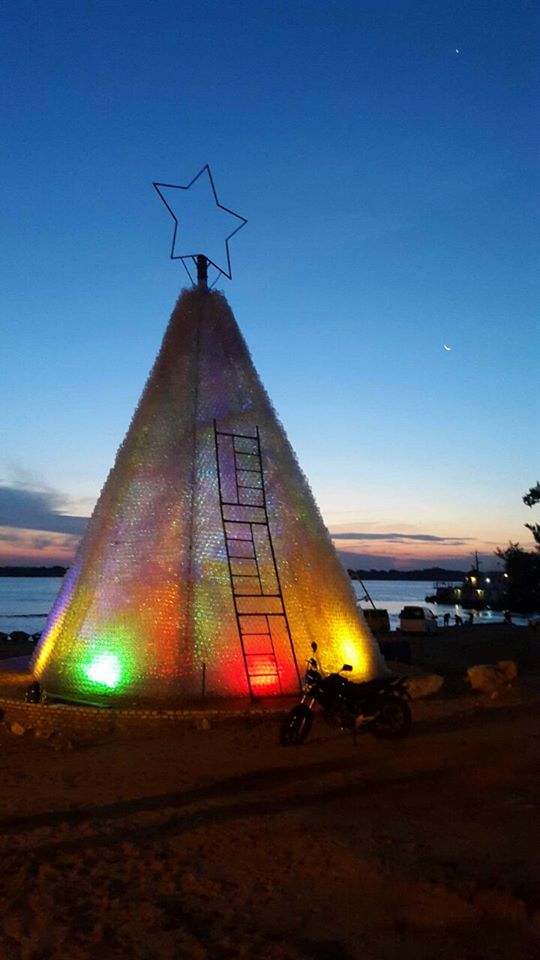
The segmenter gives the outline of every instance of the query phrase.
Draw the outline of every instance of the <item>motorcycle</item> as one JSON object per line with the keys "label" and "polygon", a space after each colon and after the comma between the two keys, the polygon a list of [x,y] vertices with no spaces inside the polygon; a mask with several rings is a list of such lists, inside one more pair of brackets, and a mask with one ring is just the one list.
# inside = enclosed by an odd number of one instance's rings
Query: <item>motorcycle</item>
{"label": "motorcycle", "polygon": [[[403,738],[410,730],[412,720],[405,677],[383,677],[364,682],[355,683],[342,676],[342,672],[351,672],[353,667],[345,663],[340,671],[324,676],[314,656],[307,661],[308,667],[305,675],[301,702],[292,709],[283,722],[280,732],[280,743],[284,746],[299,745],[305,741],[311,729],[315,704],[322,708],[324,718],[329,725],[352,730],[354,737],[361,726],[367,726],[374,735],[381,738]],[[318,644],[312,643],[312,650],[316,654]]]}

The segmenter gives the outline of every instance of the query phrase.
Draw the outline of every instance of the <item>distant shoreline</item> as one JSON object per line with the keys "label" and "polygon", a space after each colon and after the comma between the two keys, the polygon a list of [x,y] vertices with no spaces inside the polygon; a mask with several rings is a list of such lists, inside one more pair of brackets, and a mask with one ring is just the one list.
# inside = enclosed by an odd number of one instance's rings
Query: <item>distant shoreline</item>
{"label": "distant shoreline", "polygon": [[9,566],[0,567],[0,577],[63,577],[68,568],[57,566],[46,567],[42,566],[39,567]]}
{"label": "distant shoreline", "polygon": [[[435,567],[409,571],[387,570],[347,570],[351,579],[390,581],[421,581],[432,582],[436,581],[459,582],[463,580],[465,572]],[[48,567],[44,566],[6,566],[0,567],[0,577],[63,577],[68,568],[57,565]]]}
{"label": "distant shoreline", "polygon": [[364,570],[360,569],[356,570],[349,568],[347,572],[352,580],[405,581],[450,582],[462,582],[466,574],[465,571],[457,570],[449,570],[444,568],[432,567],[406,571],[392,570],[374,570],[376,569]]}

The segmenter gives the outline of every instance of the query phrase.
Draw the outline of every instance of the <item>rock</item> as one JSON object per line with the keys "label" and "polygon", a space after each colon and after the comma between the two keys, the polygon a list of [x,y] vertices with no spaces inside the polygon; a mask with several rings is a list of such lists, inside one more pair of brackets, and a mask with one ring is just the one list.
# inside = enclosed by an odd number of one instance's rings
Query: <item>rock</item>
{"label": "rock", "polygon": [[195,730],[207,730],[211,729],[211,723],[207,717],[199,717],[195,719]]}
{"label": "rock", "polygon": [[518,671],[517,666],[515,662],[510,660],[504,660],[497,662],[496,666],[498,671],[503,674],[507,682],[510,682],[516,678]]}
{"label": "rock", "polygon": [[523,922],[527,917],[527,913],[525,903],[516,897],[508,890],[486,889],[479,889],[474,898],[474,906],[484,913],[490,914],[498,919],[516,923]]}
{"label": "rock", "polygon": [[499,673],[494,665],[478,665],[472,667],[467,670],[467,680],[472,689],[490,695],[497,693],[504,687],[504,677]]}
{"label": "rock", "polygon": [[0,631],[0,642],[6,641],[8,638],[8,634],[5,633]]}
{"label": "rock", "polygon": [[496,664],[489,664],[473,666],[467,670],[467,679],[472,689],[494,697],[501,693],[517,675],[517,665],[512,661],[501,661]]}
{"label": "rock", "polygon": [[54,729],[50,727],[42,726],[38,726],[35,731],[35,738],[40,739],[46,740],[51,738],[54,734]]}
{"label": "rock", "polygon": [[30,640],[30,635],[24,631],[12,631],[9,636],[12,641],[17,642],[21,642]]}
{"label": "rock", "polygon": [[13,722],[10,726],[11,733],[17,736],[23,736],[27,730],[21,724],[17,722]]}
{"label": "rock", "polygon": [[410,696],[413,700],[428,696],[437,693],[443,685],[444,679],[442,676],[435,674],[423,674],[425,675],[413,676],[407,678],[406,686]]}
{"label": "rock", "polygon": [[73,740],[69,739],[66,735],[59,731],[54,731],[47,739],[47,743],[56,751],[70,751],[75,749],[75,744]]}
{"label": "rock", "polygon": [[40,632],[36,632],[32,634],[31,639],[35,642],[39,641],[41,637],[41,633]]}

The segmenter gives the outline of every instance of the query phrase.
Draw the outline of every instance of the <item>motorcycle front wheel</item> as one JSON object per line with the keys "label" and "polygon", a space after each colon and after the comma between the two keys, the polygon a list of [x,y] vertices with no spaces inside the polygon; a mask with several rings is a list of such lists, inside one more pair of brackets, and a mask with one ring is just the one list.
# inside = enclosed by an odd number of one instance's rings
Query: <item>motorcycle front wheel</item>
{"label": "motorcycle front wheel", "polygon": [[300,745],[304,742],[308,735],[311,728],[313,718],[311,709],[305,704],[299,704],[292,709],[283,722],[280,731],[279,741],[282,746]]}
{"label": "motorcycle front wheel", "polygon": [[380,738],[398,738],[406,736],[411,727],[412,717],[408,703],[400,698],[394,696],[384,697],[380,704],[378,714],[371,724],[371,730],[374,735]]}

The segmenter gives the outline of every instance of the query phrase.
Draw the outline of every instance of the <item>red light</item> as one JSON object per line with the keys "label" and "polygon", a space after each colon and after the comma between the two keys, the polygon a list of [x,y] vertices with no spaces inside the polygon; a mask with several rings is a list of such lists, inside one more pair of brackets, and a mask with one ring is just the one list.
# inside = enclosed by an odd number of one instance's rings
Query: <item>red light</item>
{"label": "red light", "polygon": [[281,690],[278,677],[275,673],[272,675],[250,677],[250,684],[252,692],[254,696],[266,696],[279,695],[281,694]]}
{"label": "red light", "polygon": [[254,696],[263,696],[280,695],[281,690],[275,657],[271,655],[266,655],[256,654],[247,657],[247,665],[250,683],[251,691]]}

